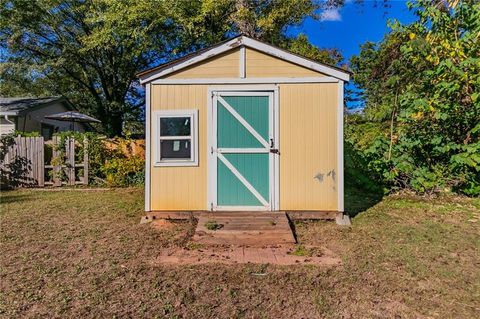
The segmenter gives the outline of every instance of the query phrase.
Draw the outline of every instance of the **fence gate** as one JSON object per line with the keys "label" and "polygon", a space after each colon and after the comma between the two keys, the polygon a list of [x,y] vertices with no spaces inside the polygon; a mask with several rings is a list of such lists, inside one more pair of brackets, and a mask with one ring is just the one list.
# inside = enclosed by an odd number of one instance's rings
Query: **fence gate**
{"label": "fence gate", "polygon": [[[9,140],[2,141],[1,149],[0,166],[2,178],[2,183],[8,183],[15,187],[22,186],[34,186],[43,187],[47,185],[57,186],[82,184],[87,186],[89,173],[88,164],[88,143],[86,139],[82,142],[84,151],[79,163],[76,162],[76,141],[72,138],[67,138],[65,145],[65,150],[58,146],[60,142],[60,137],[53,137],[53,141],[45,142],[43,137],[23,137],[19,136]],[[77,174],[76,169],[83,169],[83,174]]]}

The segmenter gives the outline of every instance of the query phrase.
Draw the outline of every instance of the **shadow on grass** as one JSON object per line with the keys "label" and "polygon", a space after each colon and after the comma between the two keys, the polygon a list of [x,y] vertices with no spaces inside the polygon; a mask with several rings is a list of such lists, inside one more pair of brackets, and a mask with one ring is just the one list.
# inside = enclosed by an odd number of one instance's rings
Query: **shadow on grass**
{"label": "shadow on grass", "polygon": [[7,190],[2,190],[0,193],[0,204],[15,203],[13,202],[27,201],[34,200],[35,197],[34,197],[32,193],[24,194],[19,194],[14,191],[10,190],[6,191]]}
{"label": "shadow on grass", "polygon": [[352,183],[345,182],[345,211],[350,217],[354,217],[360,213],[372,207],[382,200],[383,196],[383,193],[379,191],[366,190]]}
{"label": "shadow on grass", "polygon": [[356,150],[349,142],[345,142],[345,166],[344,189],[344,197],[345,211],[350,217],[354,217],[360,213],[375,205],[382,200],[384,193],[384,187],[376,181],[375,174],[369,171],[368,166],[368,160],[362,153]]}

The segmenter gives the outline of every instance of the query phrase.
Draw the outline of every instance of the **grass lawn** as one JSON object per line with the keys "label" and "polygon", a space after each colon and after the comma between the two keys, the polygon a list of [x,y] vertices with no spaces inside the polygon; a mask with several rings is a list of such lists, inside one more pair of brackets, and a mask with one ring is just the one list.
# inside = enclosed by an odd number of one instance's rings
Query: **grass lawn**
{"label": "grass lawn", "polygon": [[[304,222],[294,224],[300,244],[326,246],[342,257],[343,265],[337,268],[312,266],[233,265],[159,266],[153,263],[159,248],[186,245],[191,228],[189,222],[179,223],[172,229],[160,231],[139,223],[143,207],[143,192],[139,189],[116,189],[104,191],[52,191],[22,190],[2,193],[0,211],[0,318],[38,317],[77,318],[121,317],[172,318],[445,318],[479,318],[480,311],[480,200],[455,197],[428,199],[409,196],[390,196],[380,201],[355,217],[351,228],[340,228],[333,223],[319,222]],[[368,198],[360,194],[347,197],[355,214],[362,211],[360,203],[368,203]]]}

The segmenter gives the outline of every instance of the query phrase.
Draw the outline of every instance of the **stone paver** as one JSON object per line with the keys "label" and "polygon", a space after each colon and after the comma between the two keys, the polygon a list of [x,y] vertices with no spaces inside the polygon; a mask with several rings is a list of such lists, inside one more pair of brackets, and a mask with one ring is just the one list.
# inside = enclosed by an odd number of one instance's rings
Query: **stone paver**
{"label": "stone paver", "polygon": [[242,263],[265,264],[287,265],[306,264],[312,264],[328,266],[335,266],[341,264],[341,259],[328,249],[323,250],[322,256],[298,256],[291,254],[295,247],[291,246],[255,247],[249,247],[234,246],[230,247],[210,247],[203,249],[199,249],[191,250],[179,248],[166,249],[161,251],[159,256],[152,262],[156,264],[204,264],[211,263],[234,264]]}

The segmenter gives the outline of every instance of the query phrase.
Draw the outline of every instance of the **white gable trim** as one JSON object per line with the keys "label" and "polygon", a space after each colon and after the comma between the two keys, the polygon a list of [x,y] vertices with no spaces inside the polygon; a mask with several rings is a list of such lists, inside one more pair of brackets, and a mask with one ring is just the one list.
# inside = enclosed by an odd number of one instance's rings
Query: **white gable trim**
{"label": "white gable trim", "polygon": [[337,83],[342,80],[336,78],[327,76],[323,76],[319,77],[310,77],[288,78],[283,77],[271,78],[204,78],[182,79],[170,78],[162,79],[158,79],[149,83],[154,84],[266,84],[289,83]]}
{"label": "white gable trim", "polygon": [[262,42],[246,37],[242,37],[242,43],[246,46],[262,52],[296,64],[312,70],[326,74],[326,75],[334,77],[344,81],[349,81],[349,73],[340,71],[333,68],[320,63],[316,62],[310,60],[288,52],[277,48]]}
{"label": "white gable trim", "polygon": [[248,47],[261,52],[304,67],[344,81],[349,81],[349,74],[347,73],[317,62],[312,61],[277,48],[265,43],[244,36],[240,36],[195,56],[166,68],[160,68],[151,72],[139,76],[142,85],[182,69],[210,58],[226,52],[234,48],[241,47]]}
{"label": "white gable trim", "polygon": [[161,68],[150,73],[145,74],[144,76],[140,76],[140,83],[143,84],[150,82],[161,77],[172,73],[192,65],[223,53],[228,51],[234,48],[241,46],[241,38],[235,38],[217,47],[215,47],[191,58],[179,63],[166,68]]}

